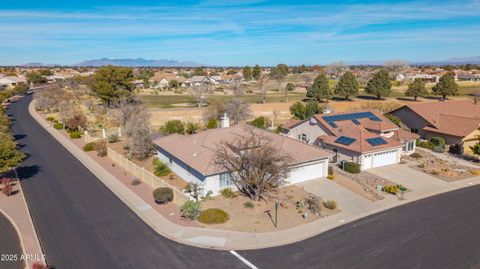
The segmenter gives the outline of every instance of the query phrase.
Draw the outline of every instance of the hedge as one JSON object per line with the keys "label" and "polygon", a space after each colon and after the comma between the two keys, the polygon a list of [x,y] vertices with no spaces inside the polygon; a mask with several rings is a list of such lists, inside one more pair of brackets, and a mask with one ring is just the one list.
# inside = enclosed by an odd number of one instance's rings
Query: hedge
{"label": "hedge", "polygon": [[154,190],[153,195],[155,202],[160,203],[167,203],[172,201],[173,199],[173,191],[171,188],[165,187],[161,187]]}
{"label": "hedge", "polygon": [[57,123],[53,125],[54,128],[59,130],[62,129],[64,128],[62,127],[64,127],[62,123]]}
{"label": "hedge", "polygon": [[216,208],[211,208],[201,212],[198,218],[198,221],[205,224],[219,224],[227,222],[229,219],[229,214],[224,211],[220,209]]}
{"label": "hedge", "polygon": [[83,146],[83,150],[87,152],[94,151],[95,149],[95,142],[92,142],[88,143]]}
{"label": "hedge", "polygon": [[361,172],[360,167],[361,166],[353,162],[344,162],[343,166],[343,170],[350,173],[357,174]]}
{"label": "hedge", "polygon": [[442,137],[432,137],[431,139],[431,143],[436,146],[443,148],[446,144],[446,142],[444,138]]}

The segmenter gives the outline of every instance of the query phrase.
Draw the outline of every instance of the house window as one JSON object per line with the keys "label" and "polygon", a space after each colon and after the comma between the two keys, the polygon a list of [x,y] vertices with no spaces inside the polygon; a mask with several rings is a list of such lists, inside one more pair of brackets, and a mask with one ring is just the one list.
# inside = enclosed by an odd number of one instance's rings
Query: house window
{"label": "house window", "polygon": [[225,188],[230,186],[233,185],[233,181],[232,181],[230,173],[222,173],[224,174],[220,174],[220,188]]}
{"label": "house window", "polygon": [[408,151],[412,151],[414,148],[414,143],[416,142],[412,141],[409,141],[408,144]]}
{"label": "house window", "polygon": [[402,149],[405,153],[405,151],[408,151],[408,142],[404,144],[403,145]]}
{"label": "house window", "polygon": [[307,135],[305,134],[299,134],[298,137],[299,140],[303,142],[307,142]]}
{"label": "house window", "polygon": [[418,134],[418,129],[412,128],[411,127],[411,132],[414,133]]}

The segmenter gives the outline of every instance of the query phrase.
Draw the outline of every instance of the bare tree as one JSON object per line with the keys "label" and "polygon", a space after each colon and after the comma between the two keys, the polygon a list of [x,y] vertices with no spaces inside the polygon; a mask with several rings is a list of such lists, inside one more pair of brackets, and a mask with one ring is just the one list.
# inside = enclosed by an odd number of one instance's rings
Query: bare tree
{"label": "bare tree", "polygon": [[202,107],[206,101],[207,100],[208,86],[203,84],[201,85],[194,85],[192,88],[192,95],[194,99],[195,104],[199,107]]}
{"label": "bare tree", "polygon": [[384,64],[385,69],[389,72],[390,75],[394,77],[398,75],[409,68],[409,66],[407,62],[403,60],[389,60],[391,61],[386,61]]}
{"label": "bare tree", "polygon": [[326,66],[328,74],[333,75],[336,77],[340,76],[342,73],[348,69],[347,65],[343,62],[334,62],[332,63],[331,63]]}
{"label": "bare tree", "polygon": [[240,97],[245,95],[245,92],[242,86],[238,80],[236,79],[234,79],[232,83],[232,91],[234,95],[236,98],[240,98]]}
{"label": "bare tree", "polygon": [[150,128],[148,124],[143,122],[136,121],[135,128],[131,132],[131,141],[129,145],[131,152],[136,159],[142,160],[148,158],[154,151],[154,145],[152,141],[151,136]]}
{"label": "bare tree", "polygon": [[110,109],[109,113],[118,123],[124,129],[124,133],[128,136],[130,136],[133,129],[137,127],[137,123],[134,122],[140,119],[146,119],[147,122],[149,122],[149,115],[146,107],[139,102],[135,100],[130,100],[124,99],[115,104],[114,108]]}
{"label": "bare tree", "polygon": [[242,121],[244,121],[250,118],[251,116],[251,112],[250,105],[247,103],[243,101],[238,98],[235,98],[227,103],[226,108],[226,112],[232,121],[236,124],[237,124]]}
{"label": "bare tree", "polygon": [[220,116],[224,114],[226,109],[225,107],[225,103],[221,101],[213,98],[209,105],[205,110],[203,114],[203,120],[206,124],[209,120],[214,119],[218,119]]}
{"label": "bare tree", "polygon": [[267,93],[266,84],[268,80],[269,79],[265,76],[261,74],[260,75],[258,80],[259,90],[259,91],[262,97],[262,104],[264,104],[266,103],[266,99]]}
{"label": "bare tree", "polygon": [[290,164],[292,159],[290,156],[281,154],[272,143],[269,138],[251,127],[247,131],[247,135],[236,140],[228,142],[223,142],[216,152],[215,164],[230,172],[232,180],[235,185],[241,193],[253,200],[258,201],[267,193],[278,188],[286,179],[290,170]]}

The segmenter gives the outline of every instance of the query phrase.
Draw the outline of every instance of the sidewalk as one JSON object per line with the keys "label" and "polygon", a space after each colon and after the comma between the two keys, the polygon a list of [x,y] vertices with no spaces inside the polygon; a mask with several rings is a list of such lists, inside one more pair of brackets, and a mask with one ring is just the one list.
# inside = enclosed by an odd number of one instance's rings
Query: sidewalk
{"label": "sidewalk", "polygon": [[[81,162],[107,187],[149,226],[159,234],[180,243],[206,248],[233,250],[255,249],[283,245],[303,240],[355,220],[410,202],[430,196],[471,185],[459,181],[450,183],[441,189],[435,188],[427,189],[423,192],[409,192],[408,200],[401,201],[392,196],[386,199],[372,203],[366,203],[357,207],[344,207],[340,204],[341,213],[313,222],[292,228],[275,232],[261,233],[253,233],[180,226],[171,222],[157,212],[144,201],[86,154],[69,140],[54,129],[42,118],[36,112],[32,101],[29,107],[29,112],[49,133]],[[467,180],[472,184],[480,184],[480,177]]]}

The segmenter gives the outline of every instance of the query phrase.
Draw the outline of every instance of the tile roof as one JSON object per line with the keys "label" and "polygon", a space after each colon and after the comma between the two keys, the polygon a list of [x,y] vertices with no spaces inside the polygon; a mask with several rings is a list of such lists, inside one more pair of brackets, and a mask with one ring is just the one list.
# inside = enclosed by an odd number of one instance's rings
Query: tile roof
{"label": "tile roof", "polygon": [[302,120],[292,119],[286,122],[281,126],[283,129],[290,130],[292,128],[293,128],[306,121],[307,120]]}
{"label": "tile roof", "polygon": [[464,137],[472,133],[476,129],[480,128],[480,114],[476,117],[465,117],[439,114],[437,118],[435,123],[437,127],[432,127],[428,126],[423,128],[423,130],[429,131],[437,133],[450,135],[458,137]]}
{"label": "tile roof", "polygon": [[223,168],[215,166],[215,155],[222,142],[232,141],[248,135],[250,130],[269,137],[271,144],[281,152],[290,155],[293,159],[295,164],[318,160],[332,156],[333,154],[327,151],[311,145],[277,134],[245,124],[240,124],[227,128],[219,128],[202,131],[196,134],[187,136],[175,134],[155,139],[154,142],[157,146],[171,154],[192,168],[204,175],[211,175],[223,172]]}

